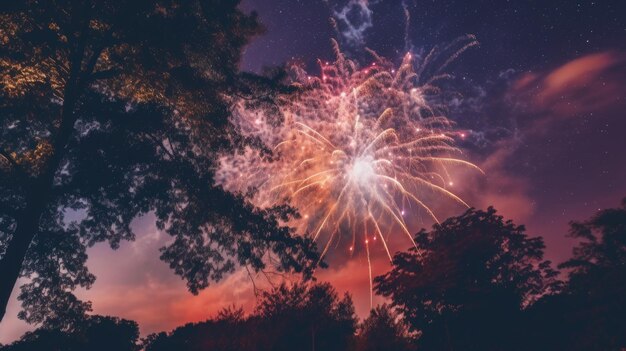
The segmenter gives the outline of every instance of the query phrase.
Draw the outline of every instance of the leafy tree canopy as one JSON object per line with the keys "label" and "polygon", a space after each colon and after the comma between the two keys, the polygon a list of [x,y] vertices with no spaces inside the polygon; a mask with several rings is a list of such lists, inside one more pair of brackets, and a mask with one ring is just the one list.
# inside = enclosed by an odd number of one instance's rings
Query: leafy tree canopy
{"label": "leafy tree canopy", "polygon": [[413,331],[421,333],[420,344],[435,349],[491,349],[512,343],[514,339],[506,340],[512,334],[521,309],[540,295],[552,293],[560,288],[560,283],[556,278],[557,272],[550,268],[550,262],[543,260],[544,243],[541,238],[528,238],[524,226],[517,226],[510,221],[504,221],[492,207],[485,211],[471,209],[462,215],[434,225],[432,231],[421,230],[416,237],[417,249],[413,248],[406,252],[397,253],[393,259],[393,267],[388,273],[375,279],[375,290],[384,296],[391,298],[393,306],[399,309],[409,323]]}
{"label": "leafy tree canopy", "polygon": [[600,211],[586,221],[574,221],[570,223],[570,236],[581,241],[573,250],[573,258],[559,265],[560,268],[571,269],[569,275],[572,288],[589,283],[584,281],[586,276],[591,276],[595,273],[615,271],[625,271],[626,267],[626,197],[620,207]]}
{"label": "leafy tree canopy", "polygon": [[95,278],[86,267],[86,247],[105,241],[113,248],[135,237],[130,224],[137,216],[153,211],[159,227],[174,238],[163,250],[161,258],[185,281],[193,294],[242,264],[256,270],[265,269],[270,254],[279,270],[311,273],[318,259],[312,242],[279,225],[295,213],[284,206],[262,211],[252,206],[242,196],[230,194],[214,183],[219,152],[256,144],[241,137],[229,123],[231,101],[244,98],[252,104],[270,106],[276,94],[290,92],[281,83],[281,75],[267,78],[237,73],[242,47],[262,30],[254,14],[247,15],[238,10],[238,0],[21,0],[0,3],[0,145],[0,320],[18,276],[29,278],[19,294],[24,308],[19,317],[29,322],[68,326],[69,322],[90,309],[90,303],[77,300],[71,292],[78,287],[91,287]]}
{"label": "leafy tree canopy", "polygon": [[[619,207],[601,210],[585,221],[574,221],[570,223],[570,236],[579,241],[573,252],[573,257],[558,267],[569,270],[569,280],[562,294],[543,299],[533,308],[531,317],[538,330],[534,334],[538,344],[547,345],[542,349],[595,350],[621,350],[626,346],[626,198]],[[551,332],[547,339],[542,330],[547,330]]]}

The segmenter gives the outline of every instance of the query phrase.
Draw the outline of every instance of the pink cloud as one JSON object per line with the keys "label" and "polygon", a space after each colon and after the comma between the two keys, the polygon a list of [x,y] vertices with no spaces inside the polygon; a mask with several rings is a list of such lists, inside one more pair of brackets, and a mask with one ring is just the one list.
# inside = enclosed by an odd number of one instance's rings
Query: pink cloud
{"label": "pink cloud", "polygon": [[529,72],[519,77],[512,85],[509,94],[514,100],[525,103],[536,113],[540,116],[532,121],[529,131],[541,133],[552,123],[584,114],[597,113],[616,106],[626,104],[622,93],[626,87],[626,54],[611,51],[607,51],[588,55],[572,60],[552,70],[544,72]]}

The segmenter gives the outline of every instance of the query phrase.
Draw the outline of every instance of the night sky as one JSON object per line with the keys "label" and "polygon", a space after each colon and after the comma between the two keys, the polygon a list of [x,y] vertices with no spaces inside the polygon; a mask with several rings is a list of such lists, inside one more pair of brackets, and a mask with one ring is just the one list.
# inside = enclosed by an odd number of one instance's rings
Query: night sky
{"label": "night sky", "polygon": [[[617,206],[626,193],[626,6],[623,1],[591,1],[557,0],[512,1],[462,0],[455,1],[379,0],[324,1],[320,0],[244,0],[242,6],[247,11],[257,11],[267,31],[247,48],[242,64],[242,70],[261,72],[265,68],[296,60],[304,62],[312,73],[316,72],[316,59],[334,60],[330,39],[336,38],[346,54],[362,64],[371,62],[366,47],[397,63],[409,51],[417,57],[423,57],[432,48],[466,34],[475,34],[481,45],[466,52],[446,70],[456,77],[447,85],[458,93],[448,98],[449,116],[467,136],[461,144],[468,158],[486,171],[485,177],[466,179],[457,174],[458,190],[471,206],[482,208],[492,205],[504,216],[526,226],[530,234],[545,237],[547,257],[557,264],[569,257],[573,243],[567,236],[568,221],[585,219],[601,208]],[[168,238],[156,229],[149,217],[136,220],[137,240],[113,252],[104,244],[90,250],[89,267],[98,278],[92,290],[78,293],[81,297],[92,300],[95,312],[137,320],[143,333],[170,329],[186,322],[203,320],[225,306],[236,304],[253,309],[254,299],[247,276],[238,273],[194,296],[187,292],[183,283],[158,257],[158,249]],[[369,309],[368,279],[359,256],[321,273],[320,279],[332,282],[340,292],[349,291],[353,294],[358,313],[362,318]],[[0,329],[0,342],[5,343],[18,337],[29,327],[16,319],[19,304],[13,298]],[[378,258],[375,272],[381,274],[388,266]],[[460,209],[450,209],[450,215],[459,214]],[[330,23],[335,18],[337,29]]]}

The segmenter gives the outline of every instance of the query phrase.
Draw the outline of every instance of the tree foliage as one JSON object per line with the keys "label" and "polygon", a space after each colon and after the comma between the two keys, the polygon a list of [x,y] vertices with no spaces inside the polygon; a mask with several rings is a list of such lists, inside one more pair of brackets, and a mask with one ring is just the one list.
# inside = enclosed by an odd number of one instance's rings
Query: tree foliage
{"label": "tree foliage", "polygon": [[91,287],[95,278],[86,268],[86,248],[103,241],[115,249],[124,240],[133,240],[132,222],[138,215],[155,212],[159,228],[173,236],[173,242],[162,249],[162,259],[186,281],[190,291],[196,293],[241,264],[255,270],[265,269],[268,255],[274,255],[277,269],[310,274],[318,259],[312,242],[279,225],[295,213],[284,206],[262,211],[249,204],[243,196],[230,194],[215,184],[214,173],[220,152],[255,144],[241,137],[229,123],[231,100],[242,97],[253,103],[270,106],[274,95],[290,91],[280,83],[280,76],[265,78],[237,72],[242,47],[261,30],[255,15],[241,13],[236,0],[19,0],[0,4],[0,137],[0,319],[4,314],[8,298],[18,277],[29,278],[19,294],[24,309],[19,316],[28,322],[67,327],[69,322],[90,309],[89,303],[76,300],[71,291],[78,287]]}
{"label": "tree foliage", "polygon": [[571,350],[622,350],[626,345],[626,198],[619,207],[601,210],[586,221],[574,221],[570,223],[570,236],[579,241],[573,252],[573,257],[560,265],[560,268],[569,270],[569,280],[562,294],[541,299],[532,309],[529,324],[534,325],[532,342],[541,346],[535,349],[544,350],[564,349]]}
{"label": "tree foliage", "polygon": [[397,253],[393,259],[393,267],[388,273],[375,279],[375,291],[392,299],[392,304],[403,314],[413,331],[421,333],[419,343],[427,349],[474,350],[498,350],[507,345],[516,344],[519,334],[515,327],[520,325],[522,308],[541,295],[553,293],[560,288],[560,282],[556,278],[557,272],[550,268],[550,262],[543,260],[544,243],[541,238],[528,238],[524,226],[517,226],[510,221],[504,221],[492,207],[485,211],[471,209],[461,216],[451,218],[434,226],[431,232],[423,230],[416,235],[417,249],[413,248],[406,252]]}
{"label": "tree foliage", "polygon": [[136,322],[111,317],[99,316],[90,316],[79,327],[66,331],[54,329],[41,328],[25,334],[17,341],[0,349],[4,351],[38,351],[42,350],[59,351],[81,351],[85,350],[98,351],[139,351],[139,329]]}
{"label": "tree foliage", "polygon": [[278,337],[273,338],[275,343],[271,349],[278,350],[310,349],[325,350],[345,350],[349,344],[356,327],[357,322],[351,297],[347,294],[340,299],[334,288],[329,283],[309,284],[295,284],[290,286],[283,284],[269,292],[264,292],[261,297],[255,315],[265,321],[271,328],[279,333]]}
{"label": "tree foliage", "polygon": [[360,324],[357,339],[357,345],[356,350],[361,351],[374,351],[395,350],[399,351],[416,349],[414,345],[414,335],[411,334],[408,327],[400,315],[387,304],[377,306],[371,310],[369,316]]}
{"label": "tree foliage", "polygon": [[575,221],[571,222],[570,236],[580,241],[573,251],[573,257],[559,266],[561,268],[571,269],[569,273],[570,283],[570,289],[574,290],[580,287],[589,287],[595,285],[594,282],[588,282],[585,278],[591,278],[597,271],[599,279],[610,278],[603,275],[607,273],[623,270],[626,265],[626,197],[620,207],[602,210],[597,213],[589,219],[581,222]]}
{"label": "tree foliage", "polygon": [[300,284],[288,285],[284,284],[262,294],[257,309],[249,316],[244,316],[242,311],[237,309],[228,309],[223,311],[215,318],[201,323],[191,324],[178,328],[169,334],[163,333],[151,335],[146,340],[146,351],[179,350],[183,351],[208,350],[236,351],[256,350],[260,351],[267,350],[347,350],[352,344],[356,323],[352,301],[348,295],[340,299],[334,289],[328,284]]}

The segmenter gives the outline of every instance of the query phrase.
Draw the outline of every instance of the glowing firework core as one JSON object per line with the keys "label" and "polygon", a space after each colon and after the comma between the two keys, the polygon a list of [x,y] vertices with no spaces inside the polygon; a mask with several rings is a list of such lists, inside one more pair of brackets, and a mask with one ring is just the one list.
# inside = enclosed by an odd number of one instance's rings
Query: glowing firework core
{"label": "glowing firework core", "polygon": [[371,184],[375,177],[374,164],[374,159],[370,156],[360,156],[355,159],[348,172],[349,172],[351,180],[356,182],[360,185],[365,187]]}

